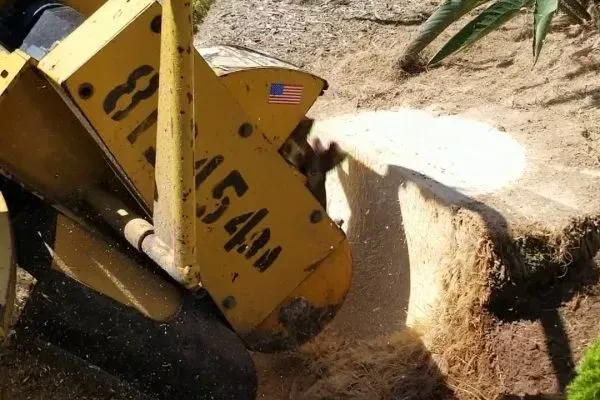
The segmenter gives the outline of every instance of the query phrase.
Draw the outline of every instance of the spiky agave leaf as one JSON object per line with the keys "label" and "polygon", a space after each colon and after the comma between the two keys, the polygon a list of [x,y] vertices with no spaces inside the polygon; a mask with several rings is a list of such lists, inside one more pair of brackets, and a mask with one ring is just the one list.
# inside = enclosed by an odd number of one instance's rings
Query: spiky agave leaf
{"label": "spiky agave leaf", "polygon": [[521,9],[526,6],[532,4],[534,0],[499,0],[489,7],[466,25],[445,44],[435,55],[428,64],[437,64],[450,55],[463,50],[507,22],[518,14]]}
{"label": "spiky agave leaf", "polygon": [[464,15],[478,6],[491,1],[489,0],[446,0],[420,27],[417,37],[409,43],[404,52],[404,57],[415,57],[434,40],[450,25],[459,19]]}
{"label": "spiky agave leaf", "polygon": [[552,19],[556,12],[559,6],[559,0],[536,0],[535,5],[533,35],[533,45],[534,65],[537,63],[543,44],[545,38],[548,32]]}

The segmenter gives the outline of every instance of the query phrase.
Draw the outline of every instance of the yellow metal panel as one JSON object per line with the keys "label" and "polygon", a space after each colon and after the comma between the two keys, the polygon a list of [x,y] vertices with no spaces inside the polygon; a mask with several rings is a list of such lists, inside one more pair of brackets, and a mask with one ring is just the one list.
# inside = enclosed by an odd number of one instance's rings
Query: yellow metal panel
{"label": "yellow metal panel", "polygon": [[[233,296],[239,305],[224,313],[243,331],[251,329],[271,312],[281,300],[312,272],[306,268],[321,260],[344,240],[344,235],[326,215],[316,200],[293,175],[289,167],[258,129],[247,139],[237,134],[237,130],[246,120],[239,107],[215,78],[207,64],[200,62],[195,79],[204,83],[201,91],[197,89],[197,114],[200,133],[196,150],[197,160],[207,160],[201,171],[206,171],[212,161],[222,161],[213,174],[198,187],[197,199],[199,203],[198,244],[199,261],[210,263],[203,269],[202,280],[210,292],[219,297]],[[240,239],[240,247],[235,246],[226,253],[222,249],[231,245],[235,232],[242,233],[244,223],[265,214],[265,220]],[[244,247],[251,239],[258,245],[262,238],[270,238],[261,252],[247,261],[236,252],[250,254]],[[269,265],[260,266],[260,258],[275,253],[280,248],[281,253],[275,263],[265,271],[260,271]],[[230,201],[232,208],[214,223],[209,217]],[[311,216],[315,211],[324,216],[320,223],[311,223]],[[229,109],[229,115],[223,114]]]}
{"label": "yellow metal panel", "polygon": [[[277,68],[261,68],[244,70],[221,76],[220,78],[255,124],[259,126],[267,138],[276,148],[280,148],[299,122],[303,119],[318,97],[323,89],[324,82],[314,76],[300,71]],[[270,104],[268,101],[271,83],[282,83],[303,86],[302,98],[299,104]]]}
{"label": "yellow metal panel", "polygon": [[[213,76],[212,70],[205,62],[198,62],[196,80],[202,82],[202,91],[197,87],[197,115],[200,134],[195,156],[200,160],[223,160],[216,171],[197,190],[197,200],[202,207],[208,208],[198,223],[198,242],[199,262],[209,261],[211,267],[205,266],[202,275],[203,282],[211,293],[221,296],[233,296],[239,305],[230,310],[224,309],[227,317],[245,334],[270,314],[280,302],[313,271],[308,267],[322,260],[345,239],[343,233],[325,213],[316,200],[293,175],[290,168],[258,129],[247,139],[237,134],[237,128],[247,120],[240,107]],[[226,229],[241,231],[244,222],[259,216],[261,212],[268,213],[263,222],[247,234],[245,241],[263,235],[271,237],[265,248],[275,249],[279,246],[282,250],[275,264],[262,273],[255,267],[262,252],[253,258],[255,269],[234,251],[223,252],[224,245],[233,238]],[[230,199],[232,209],[215,223],[205,223],[207,213],[216,209],[225,197],[219,191],[226,187],[225,195]],[[311,214],[317,210],[324,216],[320,223],[311,223]],[[239,251],[244,252],[242,247],[238,247]]]}
{"label": "yellow metal panel", "polygon": [[55,240],[50,250],[53,257],[53,268],[62,272],[66,275],[91,288],[125,305],[136,309],[141,313],[152,319],[159,321],[165,321],[177,313],[181,306],[181,296],[177,289],[158,275],[138,265],[131,259],[120,252],[114,243],[110,243],[86,231],[70,219],[58,213],[56,225]]}
{"label": "yellow metal panel", "polygon": [[[5,63],[0,59],[0,70],[9,70],[9,74],[15,78],[7,89],[0,94],[0,117],[2,134],[0,136],[0,168],[4,174],[25,184],[43,196],[58,202],[65,201],[77,195],[77,191],[91,185],[111,173],[106,164],[98,147],[66,105],[44,78],[38,74],[31,62],[14,61],[22,67],[16,76],[9,62]],[[13,53],[10,60],[24,60],[18,53]]]}
{"label": "yellow metal panel", "polygon": [[[261,128],[267,138],[275,147],[280,148],[290,133],[304,117],[325,88],[327,84],[323,79],[301,70],[290,64],[255,51],[237,46],[216,46],[198,49],[200,53],[241,105],[252,122]],[[303,90],[301,99],[298,104],[273,104],[268,101],[270,86],[274,83],[282,83],[302,86]]]}
{"label": "yellow metal panel", "polygon": [[[160,46],[160,36],[152,31],[152,20],[161,14],[160,6],[152,0],[113,0],[108,2],[95,13],[81,26],[40,61],[38,67],[59,85],[66,84],[67,79],[76,73],[80,79],[69,79],[69,92],[83,107],[85,115],[93,127],[97,131],[119,165],[124,169],[150,209],[154,194],[154,179],[147,178],[154,175],[154,166],[147,160],[154,160],[156,137],[157,99]],[[145,129],[152,130],[152,135],[143,135]],[[136,24],[128,25],[136,17]]]}
{"label": "yellow metal panel", "polygon": [[12,232],[10,222],[9,211],[3,196],[0,192],[0,342],[6,340],[11,323],[12,315],[14,307],[16,283],[16,265],[14,259],[14,250]]}
{"label": "yellow metal panel", "polygon": [[[145,12],[147,8],[156,2],[152,0],[109,0],[89,18],[84,22],[85,28],[81,27],[63,40],[60,45],[47,55],[40,62],[40,68],[47,72],[56,82],[62,83],[94,55],[98,50],[112,41],[129,22],[140,14]],[[112,76],[112,68],[119,68],[120,60],[124,53],[114,54],[110,64],[104,65],[103,75]],[[131,51],[132,46],[145,48],[147,50],[155,47],[142,42],[127,42],[123,44]],[[155,15],[160,15],[160,7],[154,7]],[[154,52],[158,58],[158,47]],[[150,24],[144,27],[150,30]],[[99,79],[106,79],[100,75]]]}
{"label": "yellow metal panel", "polygon": [[[308,267],[319,262],[344,241],[344,234],[327,216],[317,201],[294,175],[292,170],[258,127],[252,125],[242,108],[200,55],[195,52],[195,109],[199,135],[196,145],[197,249],[203,283],[237,331],[243,334],[249,333],[259,324],[313,271]],[[160,37],[151,30],[151,20],[160,13],[160,4],[137,0],[126,3],[114,0],[107,3],[89,20],[40,62],[40,68],[63,84],[66,89],[140,191],[150,209],[152,204],[154,181],[152,155],[156,138],[156,125],[152,118],[156,116],[157,100],[154,79],[158,66]],[[91,97],[81,96],[81,88],[90,83],[94,90]],[[83,45],[87,50],[82,55],[77,52]],[[64,64],[61,57],[73,57]],[[89,40],[93,34],[101,36]]]}
{"label": "yellow metal panel", "polygon": [[27,56],[19,52],[10,53],[6,52],[0,52],[0,102],[4,97],[4,95],[12,83],[16,82],[19,75],[24,69],[29,59]]}

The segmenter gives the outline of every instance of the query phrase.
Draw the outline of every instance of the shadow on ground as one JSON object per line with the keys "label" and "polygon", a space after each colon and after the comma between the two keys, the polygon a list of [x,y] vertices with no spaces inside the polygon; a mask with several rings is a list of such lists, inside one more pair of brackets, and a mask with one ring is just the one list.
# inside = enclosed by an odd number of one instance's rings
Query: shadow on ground
{"label": "shadow on ground", "polygon": [[[353,338],[369,338],[393,333],[405,327],[406,317],[410,294],[410,263],[398,193],[400,183],[397,176],[387,175],[381,176],[352,158],[348,164],[348,173],[338,167],[337,173],[350,209],[350,217],[347,223],[346,233],[352,250],[354,265],[352,286],[344,304],[334,323],[341,330],[346,330]],[[356,315],[361,316],[361,321],[357,321]]]}
{"label": "shadow on ground", "polygon": [[[522,269],[527,267],[527,258],[509,231],[508,223],[501,213],[478,201],[415,171],[396,166],[388,166],[386,175],[381,176],[355,159],[349,157],[347,172],[338,167],[337,173],[350,209],[350,216],[346,229],[355,261],[354,280],[347,300],[332,325],[346,337],[371,339],[404,329],[406,321],[406,312],[410,297],[410,260],[403,223],[402,209],[398,194],[401,187],[410,181],[417,184],[428,200],[441,202],[445,206],[457,205],[477,213],[482,217],[493,237],[503,262],[506,266],[510,284],[498,287],[492,295],[494,300],[488,310],[497,320],[507,322],[523,320],[540,322],[545,336],[547,351],[557,385],[562,394],[574,375],[575,364],[569,339],[558,308],[575,295],[587,284],[598,281],[598,276],[578,277],[578,270],[588,274],[597,268],[572,266],[566,276],[556,265],[549,265],[540,276],[522,277]],[[560,395],[546,395],[546,397],[527,397],[531,399],[559,399]],[[519,397],[506,396],[506,400]],[[507,382],[506,387],[511,388],[511,382]],[[441,374],[437,369],[433,374]]]}

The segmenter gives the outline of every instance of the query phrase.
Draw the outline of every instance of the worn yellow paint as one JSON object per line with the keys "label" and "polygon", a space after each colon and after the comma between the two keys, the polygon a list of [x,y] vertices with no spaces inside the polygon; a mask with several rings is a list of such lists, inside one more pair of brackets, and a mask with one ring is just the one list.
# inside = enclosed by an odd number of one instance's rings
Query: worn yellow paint
{"label": "worn yellow paint", "polygon": [[250,347],[255,348],[277,346],[295,334],[282,324],[279,319],[281,310],[293,300],[299,298],[306,300],[315,308],[326,309],[330,307],[337,309],[342,305],[350,288],[352,280],[352,254],[348,242],[344,242],[324,260],[314,267],[314,272],[310,275],[292,292],[288,296],[251,334],[245,337]]}
{"label": "worn yellow paint", "polygon": [[16,266],[14,258],[14,247],[8,207],[1,192],[0,193],[0,342],[4,342],[7,338],[8,332],[11,325],[15,299],[16,279]]}
{"label": "worn yellow paint", "polygon": [[0,52],[0,100],[4,99],[4,95],[11,85],[18,81],[17,78],[25,68],[29,60],[29,57],[19,51],[16,51],[11,53],[7,52]]}
{"label": "worn yellow paint", "polygon": [[178,271],[178,280],[191,289],[200,287],[200,276],[196,260],[196,251],[194,169],[194,133],[193,74],[194,58],[191,20],[192,12],[190,3],[177,0],[164,0],[162,6],[162,22],[160,52],[160,81],[158,91],[158,112],[156,144],[157,154],[156,158],[155,179],[158,195],[154,204],[153,217],[155,232],[159,239],[172,250],[173,260],[169,269]]}
{"label": "worn yellow paint", "polygon": [[302,297],[309,301],[314,307],[340,306],[348,293],[352,279],[352,255],[349,243],[346,241],[334,250],[329,256],[314,267],[314,272],[305,280],[288,296],[289,298]]}
{"label": "worn yellow paint", "polygon": [[[40,61],[38,68],[57,84],[66,87],[119,166],[124,170],[150,211],[154,195],[154,179],[147,178],[154,175],[154,166],[148,163],[144,154],[154,155],[156,143],[156,118],[160,46],[160,35],[151,30],[151,20],[161,14],[160,6],[152,0],[132,0],[128,2],[117,0],[110,0]],[[120,118],[119,112],[131,104],[133,93],[138,92],[154,91],[150,101],[142,101],[124,118],[117,121],[112,118]],[[153,130],[153,135],[141,134],[133,145],[126,138],[147,118],[153,116],[152,122],[146,128]],[[117,101],[107,101],[109,113],[103,111],[106,98],[111,99],[110,92],[120,86],[125,89],[131,74],[140,71],[140,78],[134,82],[130,92],[125,90],[111,97]],[[90,83],[94,89],[90,99],[81,99],[79,95],[80,85]]]}
{"label": "worn yellow paint", "polygon": [[[17,51],[9,57],[0,59],[0,70],[10,70],[11,80],[0,93],[0,120],[2,124],[2,134],[0,138],[0,171],[5,175],[27,185],[28,189],[60,206],[77,197],[80,191],[93,186],[111,176],[112,172],[102,157],[102,152],[70,110],[47,81],[35,71],[35,67],[24,55]],[[54,252],[62,258],[63,272],[71,271],[70,276],[123,303],[136,308],[153,319],[164,320],[175,313],[179,303],[178,291],[160,278],[147,272],[103,241],[90,235],[64,216],[59,216]],[[0,203],[0,255],[8,257],[10,244],[6,239],[8,219],[4,204]],[[0,304],[5,293],[2,289],[5,282],[6,263],[0,259]]]}
{"label": "worn yellow paint", "polygon": [[[0,91],[0,117],[2,134],[0,136],[0,172],[25,184],[32,190],[57,203],[64,202],[76,196],[78,192],[112,174],[104,160],[101,151],[71,111],[45,79],[39,75],[30,61],[17,63],[21,66],[18,73],[0,59],[0,70],[9,69],[14,79],[6,90]],[[23,60],[23,56],[15,52],[11,59]]]}
{"label": "worn yellow paint", "polygon": [[[290,133],[304,117],[327,86],[327,82],[321,78],[301,70],[290,64],[264,54],[249,49],[236,46],[217,46],[199,49],[200,53],[243,108],[253,123],[260,127],[269,141],[276,147],[280,148]],[[266,100],[269,95],[271,83],[284,83],[303,86],[302,98],[299,104],[269,104]]]}
{"label": "worn yellow paint", "polygon": [[[197,52],[194,50],[195,111],[198,128],[196,151],[197,174],[207,167],[215,157],[223,162],[196,188],[197,209],[207,208],[196,221],[197,258],[201,266],[201,281],[234,328],[241,334],[249,334],[282,303],[313,271],[310,267],[323,260],[346,240],[344,234],[324,212],[318,202],[295,176],[292,167],[285,162],[259,126],[254,125],[245,110]],[[142,101],[122,120],[114,121],[114,112],[104,113],[103,103],[110,91],[126,82],[132,71],[142,65],[150,66],[150,71],[158,71],[160,36],[150,29],[151,20],[161,13],[160,4],[151,1],[133,0],[127,3],[114,0],[106,3],[88,21],[40,61],[39,68],[67,91],[141,195],[141,199],[150,210],[153,206],[154,188],[154,168],[144,155],[156,142],[156,123],[151,122],[132,144],[126,138],[157,109],[158,101],[157,93]],[[245,235],[244,243],[250,244],[262,235],[270,235],[270,239],[260,251],[248,259],[243,255],[249,249],[237,247],[225,252],[224,246],[259,209],[268,212],[262,221]],[[268,250],[278,246],[283,249],[276,262],[263,272],[252,265]],[[228,207],[217,221],[205,223],[201,220],[228,202]],[[153,73],[151,72],[135,84],[132,92],[148,90]],[[89,99],[81,98],[77,92],[83,83],[91,83],[95,90]],[[249,122],[253,129],[249,137],[240,136],[240,127]],[[116,109],[124,109],[133,98],[129,95],[118,100]],[[312,224],[310,216],[316,209],[324,214],[322,221]],[[219,182],[238,183],[237,191],[231,186],[219,187]]]}
{"label": "worn yellow paint", "polygon": [[175,315],[181,307],[181,296],[177,289],[154,272],[140,266],[132,259],[121,252],[119,248],[107,238],[89,232],[65,216],[58,214],[57,218],[54,242],[46,244],[53,257],[52,268],[57,270],[85,285],[125,305],[135,309],[144,315],[156,321],[164,321]]}

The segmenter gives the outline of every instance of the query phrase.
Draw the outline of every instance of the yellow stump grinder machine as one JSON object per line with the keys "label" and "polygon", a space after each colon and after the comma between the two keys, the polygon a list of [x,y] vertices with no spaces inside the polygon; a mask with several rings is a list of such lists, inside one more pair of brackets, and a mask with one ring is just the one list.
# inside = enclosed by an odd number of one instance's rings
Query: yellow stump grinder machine
{"label": "yellow stump grinder machine", "polygon": [[[148,392],[170,399],[254,399],[257,392],[257,374],[250,353],[292,349],[318,334],[339,310],[349,288],[352,273],[350,249],[344,233],[326,212],[325,174],[344,158],[338,146],[309,145],[311,123],[306,113],[327,88],[326,81],[271,56],[238,46],[194,47],[191,3],[185,0],[70,0],[60,1],[0,0],[0,288],[1,338],[27,324],[20,334],[48,343]],[[35,277],[36,283],[18,320],[12,323],[17,265]]]}

